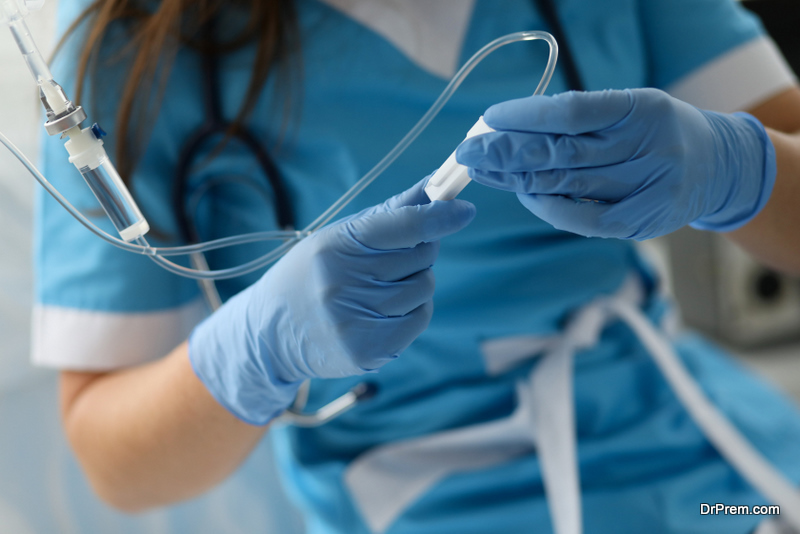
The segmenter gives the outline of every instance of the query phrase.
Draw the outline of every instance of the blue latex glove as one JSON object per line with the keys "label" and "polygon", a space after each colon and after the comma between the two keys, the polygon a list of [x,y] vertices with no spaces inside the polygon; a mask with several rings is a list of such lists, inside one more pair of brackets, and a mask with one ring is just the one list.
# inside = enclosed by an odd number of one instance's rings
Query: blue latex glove
{"label": "blue latex glove", "polygon": [[573,92],[551,97],[537,96],[493,105],[484,115],[485,122],[497,131],[466,140],[457,149],[457,160],[469,168],[472,179],[488,186],[517,193],[522,204],[540,218],[560,229],[583,235],[643,240],[669,233],[689,224],[702,230],[729,231],[744,225],[764,207],[771,193],[776,175],[775,150],[761,123],[745,113],[727,115],[699,110],[654,88],[621,91]]}
{"label": "blue latex glove", "polygon": [[434,277],[431,269],[439,250],[438,240],[465,227],[474,218],[475,206],[462,200],[428,203],[422,182],[386,202],[326,227],[299,243],[255,284],[231,299],[219,310],[195,328],[189,340],[189,356],[195,372],[216,399],[237,417],[251,424],[265,424],[285,409],[293,400],[300,383],[305,379],[344,377],[374,371],[404,351],[428,326],[433,308]]}

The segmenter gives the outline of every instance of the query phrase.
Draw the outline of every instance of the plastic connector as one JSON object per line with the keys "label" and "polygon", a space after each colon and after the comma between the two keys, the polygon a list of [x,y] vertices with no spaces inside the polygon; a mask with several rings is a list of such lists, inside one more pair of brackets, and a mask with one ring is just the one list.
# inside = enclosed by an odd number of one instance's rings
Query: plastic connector
{"label": "plastic connector", "polygon": [[[445,162],[433,175],[426,186],[425,191],[431,201],[438,200],[449,200],[453,199],[468,185],[471,180],[468,175],[468,168],[460,164],[456,160],[456,152],[455,149]],[[468,132],[466,138],[470,138],[474,136],[495,131],[486,124],[481,116],[477,122]]]}
{"label": "plastic connector", "polygon": [[98,123],[94,123],[91,127],[92,132],[96,138],[96,139],[101,140],[102,138],[107,136],[107,134]]}

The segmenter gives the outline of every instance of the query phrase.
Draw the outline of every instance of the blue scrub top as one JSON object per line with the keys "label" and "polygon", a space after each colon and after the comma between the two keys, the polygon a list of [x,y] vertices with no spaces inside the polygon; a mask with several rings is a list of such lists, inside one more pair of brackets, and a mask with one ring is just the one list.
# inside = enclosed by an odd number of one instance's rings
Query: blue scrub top
{"label": "blue scrub top", "polygon": [[[467,229],[443,241],[436,272],[435,313],[429,329],[397,360],[368,378],[379,386],[378,396],[319,429],[274,429],[286,483],[308,514],[310,533],[369,533],[342,479],[347,465],[363,453],[381,445],[508,416],[516,405],[514,383],[536,363],[535,357],[498,376],[489,375],[480,343],[509,336],[557,334],[572,311],[599,295],[613,293],[631,273],[638,273],[648,289],[645,311],[658,322],[669,307],[656,293],[657,281],[629,242],[586,238],[558,231],[528,213],[513,195],[472,184],[460,196],[476,204],[479,215]],[[679,404],[645,351],[622,324],[607,328],[599,345],[579,355],[574,376],[585,527],[592,533],[655,532],[750,532],[759,517],[700,517],[699,503],[751,504],[764,502],[714,451]],[[300,228],[309,223],[377,162],[417,121],[447,83],[420,68],[378,34],[332,8],[312,0],[297,1],[302,31],[302,87],[292,88],[301,103],[289,130],[282,131],[281,98],[270,81],[248,124],[269,147],[282,172]],[[712,59],[763,34],[759,24],[729,0],[565,0],[558,3],[571,48],[587,90],[652,86],[664,88]],[[169,310],[198,298],[197,284],[162,271],[146,259],[116,250],[87,233],[48,197],[39,201],[37,260],[38,296],[40,304],[109,313]],[[453,474],[420,497],[388,528],[387,533],[545,532],[551,529],[536,454],[528,454],[500,466]],[[442,163],[482,112],[493,103],[532,94],[547,61],[545,43],[518,43],[499,50],[478,67],[431,126],[395,164],[348,208],[345,214],[379,202],[411,186]],[[708,394],[761,450],[797,479],[800,469],[791,452],[800,435],[800,418],[792,406],[699,338],[686,338],[678,345],[682,356]],[[133,190],[150,222],[170,244],[179,235],[171,201],[171,182],[183,143],[204,120],[199,59],[184,50],[178,54],[146,153],[135,171]],[[200,202],[195,221],[204,239],[275,227],[272,202],[244,187],[229,184]],[[462,62],[491,39],[516,31],[548,28],[531,1],[478,0],[464,41]],[[96,206],[55,139],[46,141],[43,172],[82,209]],[[193,171],[192,185],[219,178],[259,176],[257,163],[233,142],[220,156]],[[249,81],[253,51],[247,48],[225,58],[222,68],[224,114],[234,117]],[[308,407],[322,406],[363,379],[314,381]],[[208,254],[213,269],[238,264],[265,250],[260,244]],[[108,132],[115,131],[113,88],[93,111]],[[73,93],[71,42],[54,72]],[[259,273],[217,284],[226,299],[257,279]],[[125,74],[112,66],[101,75],[109,89]],[[62,1],[62,20],[71,20],[83,5]],[[547,93],[568,89],[559,68]]]}

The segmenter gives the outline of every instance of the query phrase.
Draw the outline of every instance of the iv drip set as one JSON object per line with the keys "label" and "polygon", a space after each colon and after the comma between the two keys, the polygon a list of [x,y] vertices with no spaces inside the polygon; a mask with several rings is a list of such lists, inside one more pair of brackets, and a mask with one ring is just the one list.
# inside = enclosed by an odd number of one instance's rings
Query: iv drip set
{"label": "iv drip set", "polygon": [[[24,20],[30,11],[41,8],[45,0],[0,0],[0,23],[8,26],[39,88],[39,94],[47,116],[45,128],[49,135],[68,139],[64,145],[70,161],[78,170],[119,233],[119,237],[112,236],[98,227],[64,198],[25,155],[0,132],[0,143],[9,149],[43,187],[80,223],[100,238],[121,249],[147,256],[163,268],[175,274],[199,280],[211,280],[237,277],[262,268],[276,261],[303,239],[328,223],[350,202],[389,167],[427,127],[455,92],[470,72],[486,57],[503,46],[520,41],[543,40],[550,46],[547,66],[534,94],[543,94],[551,80],[557,61],[558,47],[554,38],[548,32],[534,31],[517,32],[499,38],[485,45],[462,66],[430,108],[398,144],[338,200],[302,230],[255,232],[189,245],[170,247],[152,247],[145,238],[149,225],[104,149],[102,138],[106,133],[96,124],[90,127],[80,127],[88,117],[83,108],[69,100],[61,86],[57,83],[40,53]],[[213,270],[183,267],[167,259],[172,256],[190,255],[207,251],[266,240],[283,241],[280,245],[265,255],[232,268]],[[454,151],[439,170],[433,175],[425,189],[431,200],[451,200],[470,182],[466,167],[456,163]],[[469,132],[468,137],[492,131],[481,118]]]}

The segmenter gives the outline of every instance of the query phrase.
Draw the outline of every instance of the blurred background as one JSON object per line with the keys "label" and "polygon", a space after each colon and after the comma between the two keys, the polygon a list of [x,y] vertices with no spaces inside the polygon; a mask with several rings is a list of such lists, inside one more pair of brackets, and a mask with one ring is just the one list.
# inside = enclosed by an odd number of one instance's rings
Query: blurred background
{"label": "blurred background", "polygon": [[[132,517],[111,511],[92,495],[66,443],[58,420],[56,375],[52,372],[30,367],[28,359],[32,289],[31,239],[34,180],[6,150],[0,148],[0,534],[111,532],[152,533],[276,532],[290,534],[301,531],[301,521],[277,485],[269,440],[265,440],[239,473],[205,497],[168,509]],[[647,253],[667,276],[668,286],[680,302],[685,323],[710,335],[752,368],[800,400],[800,280],[782,275],[760,266],[719,236],[686,230],[671,237],[643,244]],[[35,162],[42,119],[36,92],[21,58],[10,37],[0,30],[0,129]],[[796,71],[800,73],[800,3],[796,0],[753,0],[744,3],[759,13]],[[50,54],[56,0],[48,0],[43,11],[28,17],[28,23],[45,56]]]}

